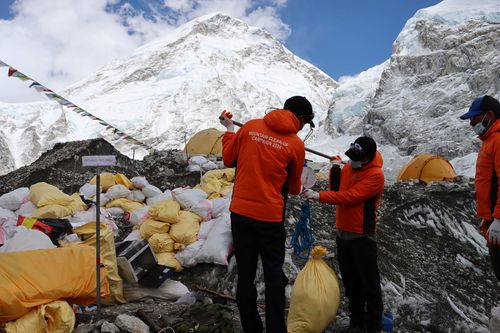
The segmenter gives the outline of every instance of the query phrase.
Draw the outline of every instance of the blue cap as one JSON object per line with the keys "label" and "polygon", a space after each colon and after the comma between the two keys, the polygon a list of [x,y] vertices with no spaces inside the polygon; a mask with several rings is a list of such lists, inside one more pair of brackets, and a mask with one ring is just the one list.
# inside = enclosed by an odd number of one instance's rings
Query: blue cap
{"label": "blue cap", "polygon": [[485,111],[488,111],[482,109],[482,103],[485,96],[481,96],[481,97],[476,98],[471,105],[467,113],[464,114],[459,118],[463,120],[470,119],[479,115]]}

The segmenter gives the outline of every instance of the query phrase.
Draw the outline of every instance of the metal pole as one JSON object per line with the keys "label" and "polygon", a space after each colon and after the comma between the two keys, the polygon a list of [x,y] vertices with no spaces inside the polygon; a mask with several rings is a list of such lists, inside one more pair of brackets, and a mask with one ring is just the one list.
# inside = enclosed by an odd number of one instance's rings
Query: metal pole
{"label": "metal pole", "polygon": [[[309,152],[322,157],[326,158],[330,160],[331,158],[332,157],[328,155],[314,150],[309,148],[305,147],[305,151]],[[239,127],[242,127],[243,125],[242,123],[235,121],[233,121],[233,124]]]}
{"label": "metal pole", "polygon": [[96,321],[100,319],[101,311],[101,302],[100,291],[101,287],[100,282],[100,173],[98,169],[96,171],[96,282],[97,304]]}

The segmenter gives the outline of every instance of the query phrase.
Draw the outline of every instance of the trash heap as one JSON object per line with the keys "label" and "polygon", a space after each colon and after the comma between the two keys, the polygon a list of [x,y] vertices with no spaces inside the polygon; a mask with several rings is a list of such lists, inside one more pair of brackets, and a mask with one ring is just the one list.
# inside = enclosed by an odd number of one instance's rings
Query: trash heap
{"label": "trash heap", "polygon": [[[190,291],[181,283],[167,279],[166,271],[177,272],[200,263],[227,265],[232,246],[229,209],[235,173],[235,169],[216,169],[221,166],[199,156],[189,161],[188,169],[210,170],[205,172],[196,186],[161,189],[149,183],[145,176],[136,176],[129,179],[124,173],[100,173],[100,188],[96,186],[96,176],[81,186],[78,192],[68,195],[55,186],[44,182],[39,182],[27,187],[21,187],[0,196],[0,294],[11,296],[0,300],[0,326],[4,325],[7,332],[15,332],[50,326],[52,330],[74,327],[76,313],[83,312],[96,301],[96,220],[99,213],[100,229],[101,286],[101,304],[110,305],[141,299],[153,290],[173,302]],[[120,231],[132,229],[120,240]],[[155,289],[143,288],[141,281]],[[19,283],[20,275],[25,283]]]}

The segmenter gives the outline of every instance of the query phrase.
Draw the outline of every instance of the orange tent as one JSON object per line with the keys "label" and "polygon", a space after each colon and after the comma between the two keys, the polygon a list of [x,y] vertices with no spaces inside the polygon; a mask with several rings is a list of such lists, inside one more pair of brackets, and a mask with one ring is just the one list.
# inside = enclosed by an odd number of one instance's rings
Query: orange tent
{"label": "orange tent", "polygon": [[399,181],[411,179],[417,179],[427,184],[428,183],[434,181],[453,180],[456,176],[456,174],[453,167],[448,160],[441,156],[430,154],[420,154],[415,156],[412,160],[405,165],[400,172],[396,180]]}

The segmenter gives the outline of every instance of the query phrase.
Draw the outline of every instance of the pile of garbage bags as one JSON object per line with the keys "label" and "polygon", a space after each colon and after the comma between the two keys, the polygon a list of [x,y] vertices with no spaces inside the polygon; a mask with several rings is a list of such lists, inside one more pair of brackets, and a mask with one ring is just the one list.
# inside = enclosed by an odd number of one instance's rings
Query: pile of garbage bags
{"label": "pile of garbage bags", "polygon": [[[96,187],[96,177],[83,184],[77,193],[68,195],[49,183],[41,182],[15,190],[0,196],[0,294],[4,295],[0,301],[0,324],[4,324],[7,332],[15,332],[25,325],[73,327],[75,307],[85,306],[96,302],[96,221],[98,215],[100,223],[101,297],[103,304],[115,304],[140,299],[149,293],[147,288],[140,289],[125,285],[130,299],[124,298],[124,286],[117,263],[115,237],[118,233],[117,221],[127,221],[133,228],[123,241],[146,240],[158,263],[178,271],[202,263],[228,264],[228,257],[232,249],[229,209],[235,173],[234,169],[214,169],[203,174],[199,184],[193,188],[160,189],[147,181],[146,177],[134,177],[129,179],[123,174],[103,173],[99,175],[100,188]],[[178,298],[189,291],[180,283],[176,284],[168,280],[157,289],[163,290],[172,297]]]}

